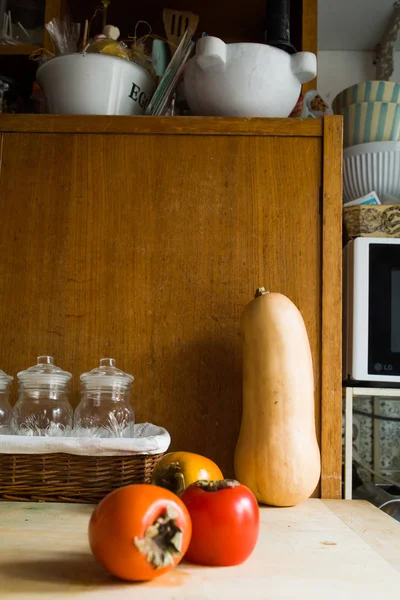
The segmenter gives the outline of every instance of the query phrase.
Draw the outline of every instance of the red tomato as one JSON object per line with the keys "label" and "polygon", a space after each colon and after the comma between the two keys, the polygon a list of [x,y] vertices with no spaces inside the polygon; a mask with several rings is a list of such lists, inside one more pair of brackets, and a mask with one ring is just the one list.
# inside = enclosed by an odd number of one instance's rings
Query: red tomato
{"label": "red tomato", "polygon": [[187,509],[178,497],[169,491],[154,485],[139,484],[121,488],[109,494],[96,506],[89,523],[89,542],[96,559],[111,573],[123,579],[131,581],[144,581],[159,576],[179,563],[186,551],[191,538],[191,522]]}
{"label": "red tomato", "polygon": [[192,538],[185,558],[193,563],[216,566],[229,566],[241,564],[250,556],[257,542],[259,531],[259,508],[255,497],[251,490],[236,481],[230,480],[208,482],[200,481],[189,486],[181,495],[181,499],[188,509],[192,522]]}

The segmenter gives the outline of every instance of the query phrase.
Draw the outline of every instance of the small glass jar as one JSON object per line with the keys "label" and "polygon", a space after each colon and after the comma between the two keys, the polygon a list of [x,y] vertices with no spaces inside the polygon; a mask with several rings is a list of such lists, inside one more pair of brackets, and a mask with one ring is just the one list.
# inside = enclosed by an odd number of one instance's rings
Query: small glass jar
{"label": "small glass jar", "polygon": [[19,381],[19,398],[12,411],[11,420],[11,433],[18,435],[41,436],[61,436],[70,435],[73,421],[73,409],[69,401],[69,393],[71,374],[54,365],[52,356],[39,356],[36,365],[18,373],[17,377]]}
{"label": "small glass jar", "polygon": [[12,409],[9,401],[10,389],[11,384],[13,380],[13,377],[7,375],[4,371],[0,370],[0,434],[10,434],[10,421],[11,413]]}
{"label": "small glass jar", "polygon": [[134,431],[134,412],[130,404],[130,390],[134,377],[117,368],[115,358],[101,358],[99,367],[81,375],[81,400],[74,413],[74,435],[81,437],[101,437],[105,438],[118,437],[133,437]]}

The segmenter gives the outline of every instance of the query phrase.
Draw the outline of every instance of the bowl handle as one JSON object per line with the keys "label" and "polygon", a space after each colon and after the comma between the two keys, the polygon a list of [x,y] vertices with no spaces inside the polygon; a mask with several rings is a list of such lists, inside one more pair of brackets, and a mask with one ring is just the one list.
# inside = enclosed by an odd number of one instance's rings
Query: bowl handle
{"label": "bowl handle", "polygon": [[317,71],[317,60],[315,54],[308,52],[301,52],[291,55],[291,68],[293,73],[299,81],[301,83],[305,83],[315,78]]}
{"label": "bowl handle", "polygon": [[209,36],[204,36],[197,41],[196,48],[196,63],[204,70],[218,66],[224,66],[226,62],[226,45],[220,38]]}

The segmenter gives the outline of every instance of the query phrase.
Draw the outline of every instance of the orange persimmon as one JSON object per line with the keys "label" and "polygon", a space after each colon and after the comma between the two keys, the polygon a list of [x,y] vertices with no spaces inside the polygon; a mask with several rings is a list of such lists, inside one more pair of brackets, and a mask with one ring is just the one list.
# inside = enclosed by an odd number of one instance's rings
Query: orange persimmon
{"label": "orange persimmon", "polygon": [[92,551],[97,560],[112,574],[129,581],[146,581],[159,576],[178,564],[187,550],[191,537],[191,519],[185,506],[179,498],[171,492],[154,485],[139,484],[124,487],[109,493],[96,507],[89,522],[89,540]]}
{"label": "orange persimmon", "polygon": [[217,465],[210,459],[201,455],[185,451],[168,453],[159,461],[153,473],[152,482],[173,492],[179,495],[190,485],[200,480],[204,481],[223,480],[223,474]]}

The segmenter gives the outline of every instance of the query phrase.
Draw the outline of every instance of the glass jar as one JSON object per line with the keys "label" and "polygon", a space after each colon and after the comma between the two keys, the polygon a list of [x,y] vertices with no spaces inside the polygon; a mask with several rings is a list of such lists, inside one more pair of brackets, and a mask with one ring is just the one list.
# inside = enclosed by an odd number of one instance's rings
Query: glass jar
{"label": "glass jar", "polygon": [[81,400],[75,411],[74,418],[74,435],[81,437],[133,437],[134,425],[134,412],[130,404],[130,390],[134,377],[117,368],[115,358],[101,358],[99,367],[81,375]]}
{"label": "glass jar", "polygon": [[54,365],[52,356],[39,356],[36,365],[18,373],[17,377],[19,381],[19,398],[12,411],[11,420],[11,433],[18,435],[41,436],[59,436],[70,435],[72,429],[73,415],[73,409],[69,402],[69,391],[71,374]]}
{"label": "glass jar", "polygon": [[7,375],[4,371],[0,370],[0,434],[10,434],[9,424],[11,413],[11,406],[9,400],[11,382],[13,381],[13,377]]}

